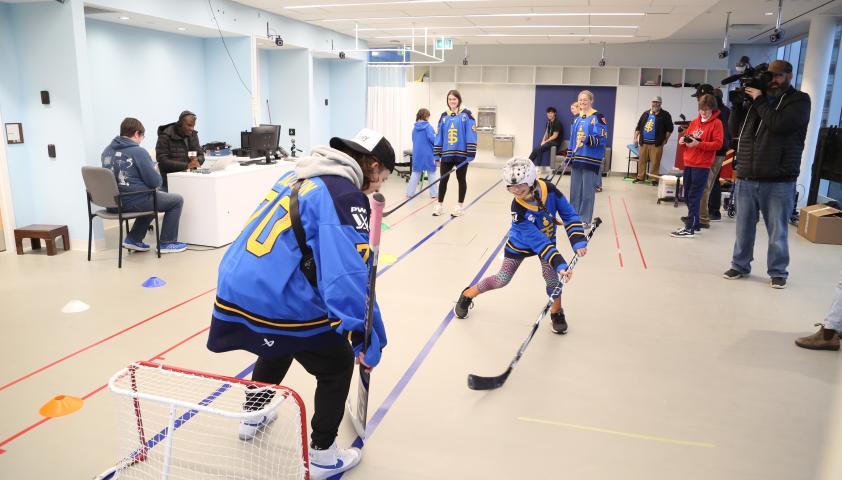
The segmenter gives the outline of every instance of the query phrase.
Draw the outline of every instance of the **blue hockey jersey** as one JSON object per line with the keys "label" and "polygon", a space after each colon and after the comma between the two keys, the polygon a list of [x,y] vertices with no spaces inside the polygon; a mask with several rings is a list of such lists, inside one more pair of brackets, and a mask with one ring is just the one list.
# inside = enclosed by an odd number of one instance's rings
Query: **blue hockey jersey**
{"label": "blue hockey jersey", "polygon": [[469,109],[462,108],[457,112],[447,111],[442,114],[439,121],[434,148],[434,154],[435,160],[440,160],[447,163],[452,162],[461,163],[466,159],[475,159],[477,144],[476,123]]}
{"label": "blue hockey jersey", "polygon": [[[298,266],[302,257],[291,223],[289,211],[291,188],[297,178],[295,172],[288,172],[278,180],[248,220],[244,229],[225,254],[219,266],[218,288],[207,347],[216,352],[243,349],[261,356],[283,356],[302,349],[300,337],[310,337],[307,349],[318,349],[319,343],[336,334],[348,335],[358,354],[364,333],[369,265],[369,199],[349,179],[336,175],[321,175],[304,180],[299,191],[299,211],[308,246],[312,249],[317,268],[318,288],[312,287]],[[375,305],[371,342],[364,361],[373,367],[379,362],[381,349],[386,345],[386,336],[379,308]]]}
{"label": "blue hockey jersey", "polygon": [[568,265],[556,247],[556,225],[553,220],[557,215],[561,217],[568,238],[573,250],[587,247],[587,241],[584,232],[584,226],[578,215],[565,197],[553,184],[538,178],[537,187],[544,209],[536,201],[528,202],[516,197],[512,202],[512,221],[504,255],[510,258],[522,258],[538,255],[558,272],[566,269]]}
{"label": "blue hockey jersey", "polygon": [[601,113],[594,111],[591,115],[575,117],[569,141],[569,151],[568,155],[572,156],[573,166],[585,167],[599,172],[605,155],[605,149],[608,139],[608,132],[607,121]]}

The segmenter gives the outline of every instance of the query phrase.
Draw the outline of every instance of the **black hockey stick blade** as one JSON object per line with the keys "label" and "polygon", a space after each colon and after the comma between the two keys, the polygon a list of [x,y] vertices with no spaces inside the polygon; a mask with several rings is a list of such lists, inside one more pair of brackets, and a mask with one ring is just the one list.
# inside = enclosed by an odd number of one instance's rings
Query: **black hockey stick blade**
{"label": "black hockey stick blade", "polygon": [[503,374],[493,377],[485,377],[472,374],[468,374],[468,387],[473,390],[490,390],[500,388],[505,382],[512,370],[510,366]]}

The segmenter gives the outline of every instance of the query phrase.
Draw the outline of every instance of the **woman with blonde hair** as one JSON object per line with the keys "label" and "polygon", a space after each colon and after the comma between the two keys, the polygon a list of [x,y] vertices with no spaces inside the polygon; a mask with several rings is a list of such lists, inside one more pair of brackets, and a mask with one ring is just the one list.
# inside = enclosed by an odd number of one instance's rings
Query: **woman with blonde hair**
{"label": "woman with blonde hair", "polygon": [[578,96],[579,115],[575,118],[569,142],[568,157],[572,163],[571,174],[571,204],[579,215],[584,223],[588,224],[592,222],[596,191],[605,153],[605,148],[608,138],[607,122],[604,116],[593,108],[594,98],[593,93],[587,90],[582,90]]}

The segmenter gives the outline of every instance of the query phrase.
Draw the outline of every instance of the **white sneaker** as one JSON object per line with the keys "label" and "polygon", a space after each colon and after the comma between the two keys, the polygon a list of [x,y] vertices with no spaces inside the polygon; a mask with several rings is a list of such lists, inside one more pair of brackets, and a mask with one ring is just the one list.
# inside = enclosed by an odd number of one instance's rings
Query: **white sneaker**
{"label": "white sneaker", "polygon": [[434,208],[432,215],[435,216],[440,216],[442,212],[442,203],[437,203]]}
{"label": "white sneaker", "polygon": [[454,208],[450,215],[453,217],[458,217],[463,215],[464,211],[461,204],[457,204]]}
{"label": "white sneaker", "polygon": [[357,448],[339,449],[335,441],[327,450],[317,450],[313,448],[309,449],[310,472],[310,480],[324,480],[333,476],[351,469],[359,463],[361,459],[361,451]]}
{"label": "white sneaker", "polygon": [[251,418],[242,420],[240,424],[239,435],[240,440],[247,441],[251,440],[260,432],[264,431],[266,427],[267,427],[276,420],[278,415],[276,411],[274,410],[267,413],[259,415]]}

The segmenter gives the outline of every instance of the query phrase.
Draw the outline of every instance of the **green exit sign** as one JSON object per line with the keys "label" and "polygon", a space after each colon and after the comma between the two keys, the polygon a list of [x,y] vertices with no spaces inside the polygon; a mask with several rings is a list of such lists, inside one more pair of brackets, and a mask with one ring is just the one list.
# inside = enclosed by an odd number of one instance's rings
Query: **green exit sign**
{"label": "green exit sign", "polygon": [[436,39],[435,45],[436,49],[441,50],[453,50],[453,42],[452,38],[440,37]]}

